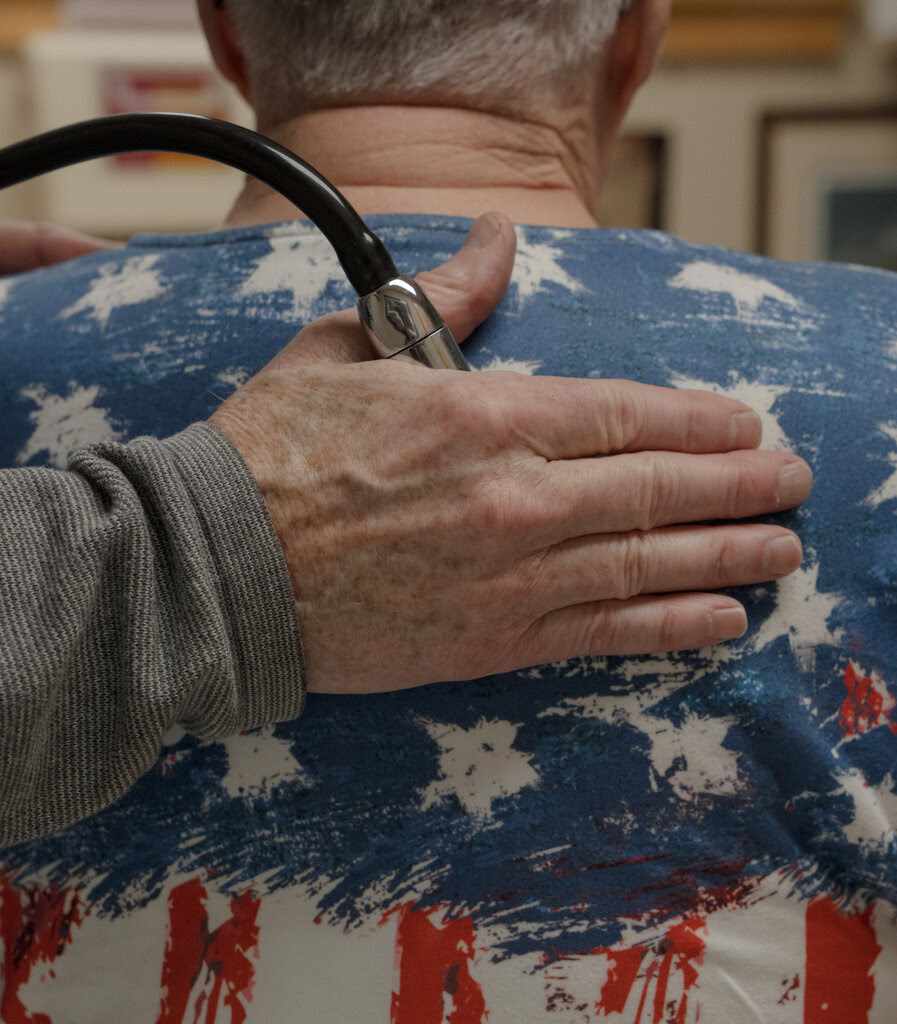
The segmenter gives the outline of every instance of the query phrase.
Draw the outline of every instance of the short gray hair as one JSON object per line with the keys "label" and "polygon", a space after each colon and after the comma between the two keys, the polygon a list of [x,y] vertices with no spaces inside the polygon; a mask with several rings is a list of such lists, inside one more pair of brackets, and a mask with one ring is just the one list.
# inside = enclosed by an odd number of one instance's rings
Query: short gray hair
{"label": "short gray hair", "polygon": [[272,122],[321,106],[366,101],[459,102],[477,107],[518,106],[523,98],[558,94],[601,51],[628,0],[227,0],[246,59],[250,85],[258,114]]}

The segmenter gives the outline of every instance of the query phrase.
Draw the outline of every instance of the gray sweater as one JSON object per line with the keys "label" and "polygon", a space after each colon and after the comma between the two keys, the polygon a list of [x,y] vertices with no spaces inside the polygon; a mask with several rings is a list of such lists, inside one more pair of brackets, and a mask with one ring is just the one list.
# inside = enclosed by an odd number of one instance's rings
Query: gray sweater
{"label": "gray sweater", "polygon": [[175,724],[200,737],[212,737],[296,717],[303,709],[305,690],[301,645],[288,574],[263,501],[243,461],[225,436],[202,422],[165,441],[141,438],[126,445],[100,443],[75,453],[67,471],[33,468],[0,470],[0,844],[4,847],[63,827],[118,799],[156,761],[164,733]]}

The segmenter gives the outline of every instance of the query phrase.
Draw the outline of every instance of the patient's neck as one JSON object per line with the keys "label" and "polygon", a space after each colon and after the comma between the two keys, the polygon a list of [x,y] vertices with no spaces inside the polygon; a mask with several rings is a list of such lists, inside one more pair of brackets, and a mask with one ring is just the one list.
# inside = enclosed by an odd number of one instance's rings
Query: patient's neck
{"label": "patient's neck", "polygon": [[[547,126],[459,108],[374,106],[327,109],[307,114],[267,132],[309,162],[331,180],[363,216],[378,213],[430,213],[471,217],[490,211],[501,211],[516,222],[571,227],[596,226],[589,200],[597,171],[583,155],[589,148],[577,146],[575,132],[561,132]],[[251,179],[238,197],[226,225],[236,227],[296,218],[296,208],[281,196]]]}

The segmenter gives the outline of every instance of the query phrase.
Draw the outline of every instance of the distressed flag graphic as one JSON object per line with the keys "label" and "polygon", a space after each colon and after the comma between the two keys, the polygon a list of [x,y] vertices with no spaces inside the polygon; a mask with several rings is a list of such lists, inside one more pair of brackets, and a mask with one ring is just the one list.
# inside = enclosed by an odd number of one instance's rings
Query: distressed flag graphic
{"label": "distressed flag graphic", "polygon": [[[122,801],[63,831],[5,851],[0,858],[1,1018],[4,1024],[245,1024],[308,1021],[325,1024],[741,1024],[896,1024],[897,992],[897,276],[858,268],[783,264],[680,242],[658,233],[520,227],[514,279],[499,312],[478,331],[466,352],[475,369],[636,380],[724,392],[752,405],[764,421],[764,445],[802,454],[815,470],[815,492],[802,508],[775,518],[799,533],[806,553],[801,569],[778,584],[740,588],[750,623],[746,637],[730,645],[659,656],[575,659],[496,676],[370,696],[311,696],[301,719],[207,742],[171,727],[155,765]],[[300,223],[193,236],[139,237],[124,248],[4,282],[0,291],[0,458],[4,465],[64,465],[68,452],[86,441],[170,434],[210,414],[220,399],[266,363],[304,322],[353,301],[324,240]],[[434,267],[460,246],[470,222],[443,218],[391,216],[370,219],[404,271]]]}

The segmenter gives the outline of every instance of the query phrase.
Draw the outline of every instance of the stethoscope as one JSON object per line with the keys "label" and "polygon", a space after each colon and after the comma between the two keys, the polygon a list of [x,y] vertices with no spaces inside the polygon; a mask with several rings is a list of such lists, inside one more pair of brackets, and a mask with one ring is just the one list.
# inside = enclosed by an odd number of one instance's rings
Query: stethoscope
{"label": "stethoscope", "polygon": [[204,157],[231,166],[260,180],[296,205],[314,222],[332,245],[352,287],[358,292],[358,314],[378,356],[385,358],[404,356],[430,367],[463,370],[470,369],[449,330],[422,290],[410,277],[399,274],[387,250],[341,193],[311,165],[263,135],[235,124],[198,115],[165,113],[139,113],[108,116],[65,126],[0,149],[0,189],[48,172],[91,159],[132,151],[168,151]]}

